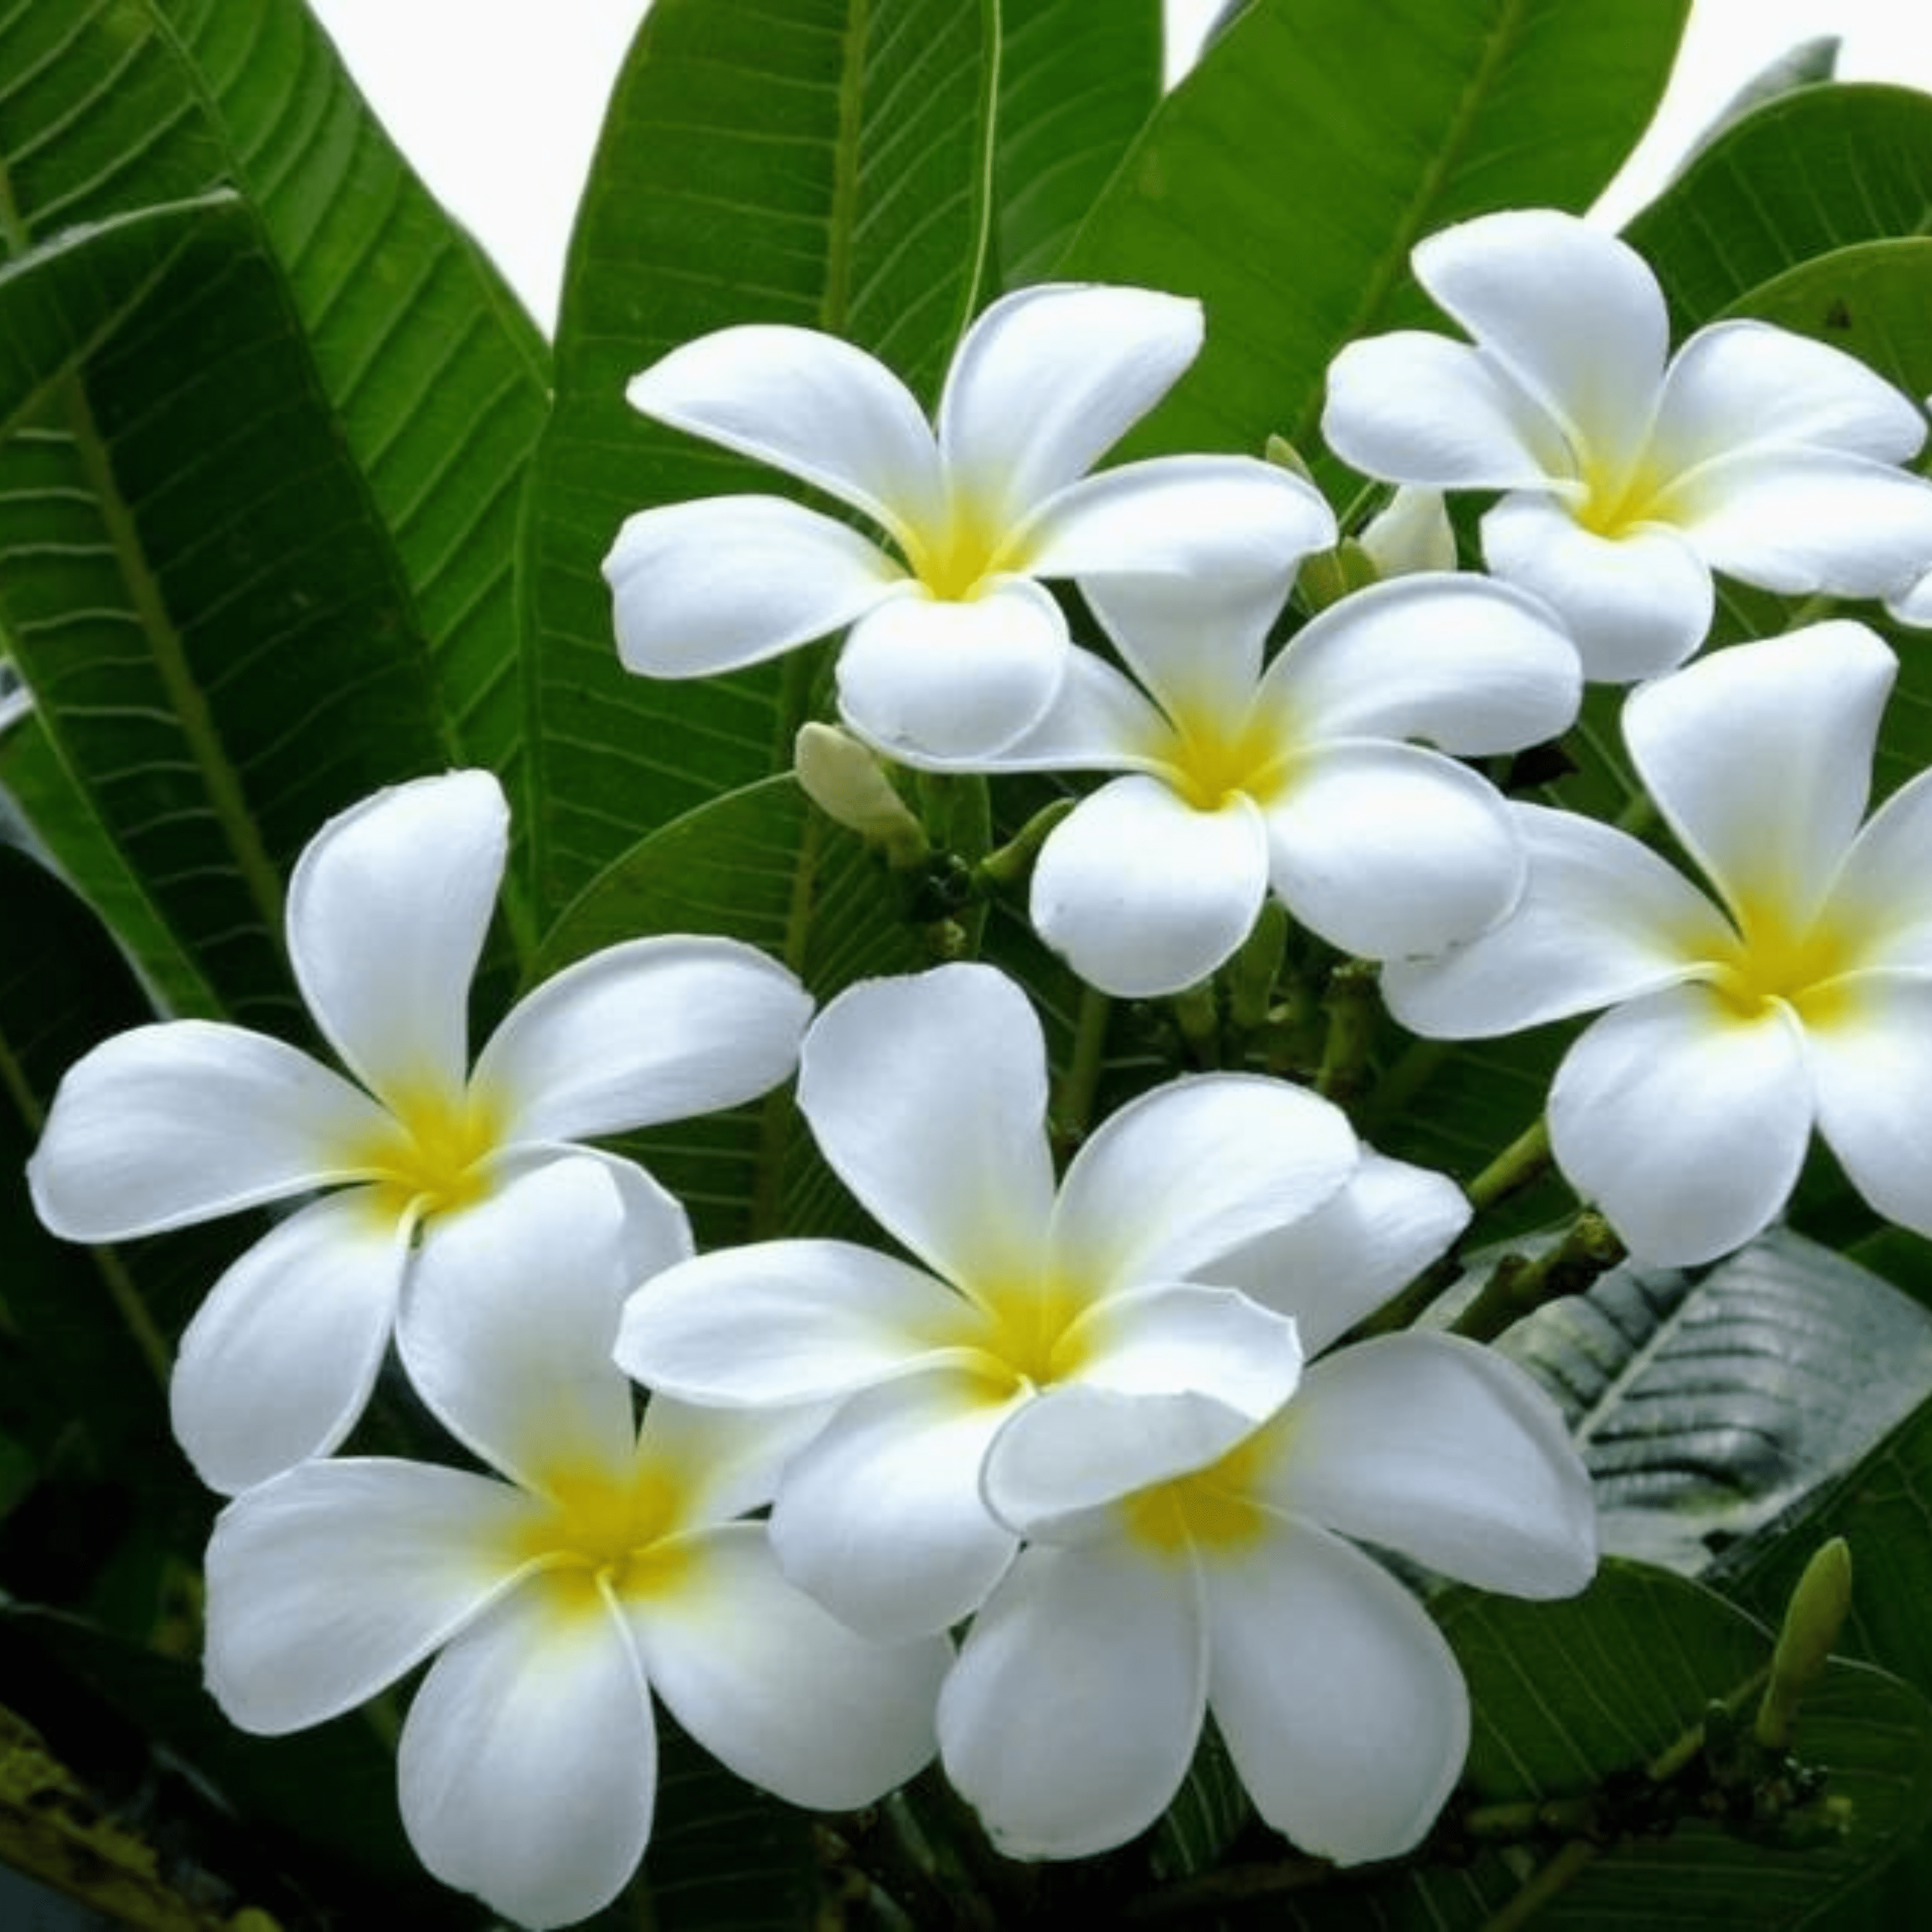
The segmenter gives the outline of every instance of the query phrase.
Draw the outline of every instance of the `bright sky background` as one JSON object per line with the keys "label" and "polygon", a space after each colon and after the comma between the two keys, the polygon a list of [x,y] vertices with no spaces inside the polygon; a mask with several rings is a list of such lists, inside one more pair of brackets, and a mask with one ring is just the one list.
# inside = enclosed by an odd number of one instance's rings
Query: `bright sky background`
{"label": "bright sky background", "polygon": [[[604,98],[647,0],[310,0],[379,114],[436,194],[484,242],[547,330],[552,326],[570,219],[592,153]],[[1757,71],[1796,44],[1823,34],[1839,37],[1843,78],[1893,80],[1932,91],[1932,11],[1907,0],[1695,0],[1679,68],[1649,134],[1601,212],[1618,222],[1648,198],[1704,127]],[[1190,59],[1219,0],[1168,0],[1172,72]]]}

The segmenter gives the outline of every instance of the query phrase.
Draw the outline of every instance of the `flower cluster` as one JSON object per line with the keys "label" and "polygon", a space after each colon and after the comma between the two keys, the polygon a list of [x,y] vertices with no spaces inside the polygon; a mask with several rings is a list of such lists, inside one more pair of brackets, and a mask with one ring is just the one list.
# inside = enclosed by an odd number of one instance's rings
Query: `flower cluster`
{"label": "flower cluster", "polygon": [[[1460,1776],[1472,1722],[1462,1670],[1396,1554],[1426,1576],[1537,1599],[1582,1589],[1596,1562],[1590,1484],[1554,1406],[1502,1354],[1388,1311],[1462,1238],[1472,1205],[1453,1180],[1369,1148],[1340,1106],[1273,1064],[1172,1060],[1095,1120],[1090,1076],[1069,1119],[1024,979],[979,959],[814,988],[734,938],[644,936],[586,957],[523,995],[471,1058],[465,1018],[506,857],[508,812],[494,779],[470,770],[395,785],[322,826],[290,880],[286,928],[294,980],[335,1065],[235,1025],[168,1019],[106,1041],[69,1071],[28,1172],[46,1224],[91,1242],[294,1202],[225,1272],[182,1336],[172,1399],[182,1445],[226,1504],[208,1551],[207,1683],[236,1724],[280,1732],[348,1710],[427,1662],[398,1748],[402,1816],[425,1865],[526,1926],[567,1923],[615,1898],[646,1848],[656,1796],[654,1700],[737,1774],[800,1804],[838,1810],[874,1802],[933,1759],[1010,1856],[1070,1858],[1124,1845],[1173,1802],[1210,1714],[1258,1814],[1304,1850],[1344,1864],[1400,1856],[1425,1837]],[[1918,406],[1844,355],[1760,323],[1721,322],[1670,352],[1662,296],[1631,250],[1564,215],[1534,210],[1473,220],[1418,248],[1416,275],[1470,340],[1413,332],[1350,345],[1334,363],[1323,429],[1332,452],[1396,493],[1382,516],[1351,532],[1304,476],[1246,455],[1096,464],[1184,373],[1204,337],[1198,303],[1140,289],[1042,285],[999,300],[966,333],[932,423],[898,380],[850,344],[797,328],[736,327],[677,349],[632,384],[640,411],[788,473],[861,514],[884,539],[777,494],[665,505],[631,518],[607,561],[622,661],[657,677],[719,674],[839,632],[836,704],[862,770],[860,824],[902,866],[926,849],[892,775],[1104,775],[1016,838],[1030,920],[1098,1011],[1270,974],[1273,943],[1370,962],[1393,1019],[1425,1038],[1484,1038],[1608,1008],[1568,1050],[1548,1100],[1554,1162],[1640,1258],[1694,1263],[1748,1242],[1783,1210],[1816,1130],[1879,1213],[1931,1234],[1932,792],[1921,777],[1864,817],[1891,651],[1844,617],[1705,655],[1717,572],[1768,589],[1886,599],[1909,619],[1932,581],[1932,486],[1904,468],[1924,431]],[[698,1253],[683,1208],[642,1165],[597,1142],[771,1095],[796,1113],[878,1240],[772,1235]],[[1512,790],[1512,762],[1570,729],[1588,680],[1630,684],[1622,728],[1650,812],[1709,884],[1702,892],[1642,838]],[[357,1425],[389,1360],[465,1466],[356,1453]],[[1481,515],[1482,571],[1458,569],[1443,490],[1502,492]],[[1345,537],[1378,580],[1334,597],[1312,590]]]}

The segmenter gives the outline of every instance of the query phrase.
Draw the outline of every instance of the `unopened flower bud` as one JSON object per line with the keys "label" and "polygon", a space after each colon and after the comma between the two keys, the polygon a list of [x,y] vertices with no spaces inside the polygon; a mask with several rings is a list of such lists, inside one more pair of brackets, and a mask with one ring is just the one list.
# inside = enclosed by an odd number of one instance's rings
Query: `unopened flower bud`
{"label": "unopened flower bud", "polygon": [[1456,540],[1442,492],[1420,486],[1404,485],[1396,489],[1388,505],[1361,531],[1358,541],[1383,578],[1424,571],[1451,571],[1457,566]]}
{"label": "unopened flower bud", "polygon": [[1754,1728],[1758,1743],[1770,1750],[1788,1749],[1800,1700],[1822,1670],[1840,1636],[1851,1601],[1852,1564],[1848,1546],[1842,1538],[1834,1538],[1820,1546],[1801,1576],[1789,1600]]}
{"label": "unopened flower bud", "polygon": [[798,781],[809,798],[831,818],[880,850],[894,869],[905,869],[922,862],[930,849],[924,829],[888,780],[875,754],[856,738],[838,727],[811,722],[800,727],[794,742],[794,769]]}

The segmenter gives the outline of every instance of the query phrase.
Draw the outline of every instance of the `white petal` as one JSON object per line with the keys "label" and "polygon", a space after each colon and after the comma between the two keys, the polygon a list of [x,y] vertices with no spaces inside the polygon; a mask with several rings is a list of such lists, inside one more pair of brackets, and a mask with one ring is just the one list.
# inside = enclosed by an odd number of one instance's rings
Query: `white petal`
{"label": "white petal", "polygon": [[1932,985],[1923,978],[1874,974],[1846,980],[1832,1003],[1828,1016],[1807,1026],[1808,1046],[1816,1091],[1820,1131],[1859,1192],[1880,1214],[1922,1234],[1932,1234],[1932,1118],[1924,1102],[1932,1074]]}
{"label": "white petal", "polygon": [[1204,328],[1198,302],[1140,288],[1050,284],[1016,291],[988,308],[963,339],[948,376],[938,415],[940,446],[954,488],[999,523],[1010,521],[1084,472],[1165,394],[1198,352]]}
{"label": "white petal", "polygon": [[1781,915],[1797,926],[1817,908],[1858,830],[1864,808],[1879,722],[1897,670],[1893,653],[1865,626],[1840,620],[1713,655],[1632,694],[1624,706],[1624,736],[1647,788],[1682,842],[1738,913]]}
{"label": "white petal", "polygon": [[174,1432],[202,1480],[216,1490],[232,1494],[338,1444],[363,1412],[386,1352],[410,1255],[410,1230],[382,1212],[368,1190],[358,1190],[318,1200],[279,1223],[224,1273],[182,1334],[170,1389]]}
{"label": "white petal", "polygon": [[1337,456],[1366,475],[1416,484],[1450,488],[1535,488],[1575,476],[1575,458],[1551,416],[1474,348],[1435,334],[1402,330],[1347,344],[1330,366],[1322,434]]}
{"label": "white petal", "polygon": [[1263,1541],[1205,1567],[1211,1657],[1209,1701],[1243,1784],[1262,1816],[1305,1850],[1345,1864],[1398,1856],[1424,1835],[1456,1783],[1466,1754],[1470,1720],[1466,1688],[1453,1653],[1424,1611],[1401,1586],[1370,1558],[1310,1525],[1279,1522]]}
{"label": "white petal", "polygon": [[1572,215],[1544,209],[1507,211],[1463,223],[1428,237],[1413,250],[1414,271],[1425,289],[1566,430],[1580,456],[1608,470],[1622,470],[1641,447],[1650,425],[1664,370],[1669,331],[1663,296],[1648,265],[1621,239]]}
{"label": "white petal", "polygon": [[880,1641],[896,1642],[941,1630],[974,1611],[1010,1564],[1016,1540],[981,1501],[980,1475],[988,1444],[1022,1394],[1003,1396],[989,1383],[942,1370],[902,1378],[853,1397],[787,1469],[770,1519],[771,1539],[786,1576],[852,1628]]}
{"label": "white petal", "polygon": [[1442,1255],[1467,1225],[1472,1210],[1460,1190],[1445,1176],[1364,1149],[1359,1167],[1340,1191],[1310,1214],[1246,1244],[1214,1264],[1213,1278],[1294,1319],[1304,1352],[1312,1358],[1385,1301]]}
{"label": "white petal", "polygon": [[1060,1271],[1113,1289],[1184,1279],[1207,1271],[1215,1258],[1264,1231],[1308,1214],[1335,1195],[1356,1169],[1360,1147],[1344,1114],[1329,1102],[1283,1081],[1234,1073],[1177,1079],[1144,1093],[1109,1115],[1082,1148],[1067,1171],[1054,1218],[1052,1246]]}
{"label": "white petal", "polygon": [[836,673],[839,706],[845,722],[880,748],[964,762],[996,754],[1042,720],[1058,693],[1071,652],[1064,616],[1049,593],[1025,578],[1005,576],[969,601],[942,600],[914,591],[881,602],[855,623],[838,657]]}
{"label": "white petal", "polygon": [[1273,887],[1298,921],[1344,951],[1379,960],[1436,952],[1492,927],[1517,902],[1525,884],[1528,863],[1515,826],[1501,796],[1475,772],[1424,747],[1370,740],[1336,740],[1310,749],[1297,767],[1283,794],[1265,808]]}
{"label": "white petal", "polygon": [[1366,736],[1423,739],[1458,755],[1486,754],[1521,748],[1558,735],[1574,722],[1582,688],[1576,648],[1549,608],[1512,587],[1474,575],[1424,573],[1376,584],[1344,598],[1310,621],[1274,662],[1266,681],[1310,740]]}
{"label": "white petal", "polygon": [[363,1702],[436,1648],[511,1581],[519,1564],[518,1540],[541,1514],[540,1505],[506,1484],[443,1466],[389,1460],[341,1460],[308,1462],[249,1490],[221,1511],[208,1548],[206,1666],[208,1688],[229,1718],[245,1730],[278,1735],[318,1723]]}
{"label": "white petal", "polygon": [[653,1690],[688,1734],[736,1775],[798,1805],[839,1811],[872,1803],[918,1772],[936,1750],[934,1712],[940,1683],[952,1659],[950,1644],[940,1635],[887,1646],[860,1637],[782,1577],[762,1525],[733,1525],[689,1541],[673,1587],[628,1606],[633,1631]]}
{"label": "white petal", "polygon": [[1897,464],[1912,458],[1924,440],[1925,420],[1911,400],[1856,358],[1814,340],[1754,319],[1722,321],[1697,331],[1679,347],[1666,372],[1648,454],[1659,474],[1675,477],[1708,459],[1750,448],[1805,445]]}
{"label": "white petal", "polygon": [[1588,1029],[1566,1055],[1553,1083],[1547,1112],[1557,1163],[1581,1196],[1594,1201],[1639,1262],[1688,1267],[1714,1259],[1759,1234],[1784,1204],[1803,1163],[1814,1111],[1802,1035],[1790,1015],[1774,1008],[1754,1021],[1742,1019],[1717,993],[1688,985],[1652,994],[1607,1014]]}
{"label": "white petal", "polygon": [[1232,1291],[1179,1286],[1120,1298],[1075,1333],[1095,1344],[1070,1379],[1052,1384],[1010,1418],[988,1451],[982,1490],[994,1512],[1022,1534],[1046,1533],[1101,1504],[1217,1461],[1291,1397],[1299,1379],[1303,1353],[1292,1323]]}
{"label": "white petal", "polygon": [[1748,454],[1711,464],[1671,490],[1663,507],[1711,567],[1744,582],[1789,596],[1820,590],[1842,596],[1877,596],[1892,593],[1923,571],[1932,554],[1932,485],[1922,478],[1861,456],[1805,448]]}
{"label": "white petal", "polygon": [[1227,960],[1250,932],[1267,892],[1268,847],[1260,812],[1245,794],[1232,794],[1212,811],[1192,806],[1163,779],[1136,772],[1112,781],[1082,802],[1050,833],[1037,856],[1030,888],[1030,917],[1040,934],[1089,983],[1118,998],[1139,998],[1176,992],[1206,977]]}
{"label": "white petal", "polygon": [[1281,596],[1301,559],[1336,541],[1334,514],[1312,486],[1291,472],[1253,458],[1179,454],[1124,465],[1072,484],[1042,506],[1024,533],[1028,568],[1046,578],[1180,577],[1205,585],[1226,578]]}
{"label": "white petal", "polygon": [[1924,856],[1932,848],[1932,771],[1910,779],[1888,799],[1856,836],[1832,886],[1826,916],[1840,932],[1858,936],[1858,963],[1862,968],[1932,968],[1932,874]]}
{"label": "white petal", "polygon": [[467,1065],[466,1015],[470,986],[485,938],[507,855],[509,810],[498,781],[485,770],[459,771],[387,788],[328,821],[303,850],[290,881],[287,904],[287,940],[294,974],[321,1029],[350,1070],[393,1105],[411,1094],[460,1092]]}
{"label": "white petal", "polygon": [[416,1695],[398,1744],[398,1793],[404,1827],[423,1864],[445,1883],[473,1893],[519,1925],[541,1929],[575,1922],[614,1899],[640,1860],[650,1832],[656,1778],[656,1740],[649,1696],[620,1620],[596,1603],[560,1605],[538,1585],[520,1590],[443,1652]]}
{"label": "white petal", "polygon": [[1588,1477],[1556,1406],[1520,1368],[1497,1353],[1450,1336],[1411,1331],[1345,1347],[1310,1366],[1294,1397],[1280,1451],[1269,1465],[1264,1491],[1276,1507],[1354,1538],[1392,1549],[1444,1574],[1489,1589],[1536,1599],[1571,1594],[1587,1583],[1596,1566],[1595,1507]]}
{"label": "white petal", "polygon": [[528,1490],[544,1490],[560,1471],[593,1468],[622,1477],[628,1469],[635,1439],[630,1384],[610,1357],[621,1306],[632,1283],[622,1262],[623,1205],[614,1183],[598,1162],[562,1159],[537,1168],[466,1211],[436,1216],[427,1229],[410,1280],[398,1325],[398,1351],[418,1394],[453,1434],[484,1460]]}
{"label": "white petal", "polygon": [[733,496],[672,504],[636,513],[625,522],[602,567],[613,592],[614,633],[620,658],[630,670],[667,679],[706,676],[756,663],[841,628],[868,610],[904,580],[904,570],[867,539],[829,516],[778,498]]}
{"label": "white petal", "polygon": [[1158,1818],[1180,1785],[1200,1731],[1207,1689],[1203,1622],[1192,1571],[1186,1562],[1150,1562],[1126,1546],[1103,1544],[1090,1548],[1028,1550],[981,1612],[940,1697],[938,1724],[945,1772],[1005,1855],[1021,1858],[1083,1857],[1124,1844]]}
{"label": "white petal", "polygon": [[633,1469],[646,1480],[661,1479],[676,1498],[675,1522],[683,1528],[723,1523],[770,1503],[785,1465],[830,1418],[830,1406],[814,1404],[757,1409],[704,1407],[655,1393],[646,1405]]}
{"label": "white petal", "polygon": [[[1089,606],[1113,640],[1121,658],[1172,717],[1220,722],[1232,734],[1249,716],[1260,677],[1268,635],[1283,606],[1282,586],[1274,580],[1144,575],[1099,578],[1082,586]],[[1172,727],[1159,720],[1139,745],[1159,744],[1172,736]]]}
{"label": "white petal", "polygon": [[1038,1266],[1055,1189],[1045,1132],[1047,1096],[1045,1042],[1029,1000],[1017,985],[990,967],[962,963],[912,976],[860,982],[830,1002],[808,1031],[802,1053],[798,1101],[824,1155],[848,1188],[886,1228],[947,1279],[968,1287],[976,1276],[996,1282],[1031,1277]]}
{"label": "white petal", "polygon": [[1442,490],[1406,484],[1398,487],[1385,506],[1361,527],[1358,539],[1382,579],[1425,572],[1451,572],[1458,567],[1456,538]]}
{"label": "white petal", "polygon": [[1898,623],[1912,628],[1932,628],[1932,569],[1928,569],[1884,600],[1887,613]]}
{"label": "white petal", "polygon": [[884,1255],[841,1241],[800,1240],[757,1244],[709,1253],[664,1271],[642,1285],[626,1304],[616,1345],[616,1360],[638,1381],[688,1401],[727,1404],[787,1404],[842,1395],[928,1364],[937,1352],[955,1343],[973,1312],[958,1295],[927,1274]]}
{"label": "white petal", "polygon": [[1612,1004],[1680,979],[1726,950],[1730,929],[1719,912],[1664,860],[1625,833],[1582,816],[1517,802],[1509,808],[1528,855],[1528,877],[1523,894],[1507,921],[1436,960],[1392,961],[1382,970],[1382,989],[1390,1012],[1405,1028],[1430,1038],[1492,1037]]}
{"label": "white petal", "polygon": [[27,1173],[37,1212],[50,1230],[67,1238],[99,1242],[189,1225],[358,1174],[354,1152],[393,1131],[389,1116],[340,1076],[280,1041],[233,1026],[189,1019],[136,1028],[102,1042],[66,1072]]}
{"label": "white petal", "polygon": [[1646,524],[1612,539],[1580,525],[1567,508],[1551,497],[1524,494],[1507,496],[1486,514],[1481,525],[1482,549],[1490,570],[1552,604],[1570,632],[1588,680],[1627,683],[1672,669],[1697,650],[1709,631],[1715,602],[1708,568],[1686,533],[1660,524]]}
{"label": "white petal", "polygon": [[505,1110],[516,1138],[562,1140],[622,1132],[728,1108],[762,1094],[790,1074],[812,1003],[792,973],[748,946],[728,938],[674,936],[639,939],[602,950],[548,980],[512,1009],[478,1058],[474,1086]]}
{"label": "white petal", "polygon": [[632,380],[626,399],[640,412],[813,483],[888,526],[920,526],[937,520],[944,508],[944,485],[934,438],[919,404],[898,378],[874,358],[844,340],[815,331],[776,324],[728,327],[684,344]]}
{"label": "white petal", "polygon": [[693,1244],[688,1220],[682,1206],[652,1176],[635,1163],[604,1150],[573,1143],[529,1142],[508,1150],[494,1163],[489,1172],[492,1186],[502,1190],[520,1176],[561,1160],[590,1163],[600,1167],[616,1190],[624,1217],[618,1240],[622,1272],[627,1286],[633,1286],[691,1256]]}

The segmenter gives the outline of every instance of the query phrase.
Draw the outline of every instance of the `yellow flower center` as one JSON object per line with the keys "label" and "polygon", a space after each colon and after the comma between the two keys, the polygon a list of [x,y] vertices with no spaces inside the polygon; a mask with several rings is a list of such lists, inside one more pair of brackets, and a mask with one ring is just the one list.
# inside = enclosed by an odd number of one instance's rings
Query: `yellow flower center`
{"label": "yellow flower center", "polygon": [[1579,524],[1595,533],[1610,538],[1622,537],[1645,523],[1670,520],[1661,501],[1672,479],[1660,475],[1641,459],[1625,471],[1612,471],[1586,461],[1581,476],[1588,492],[1574,513]]}
{"label": "yellow flower center", "polygon": [[1264,805],[1286,788],[1293,762],[1279,722],[1257,716],[1252,711],[1234,725],[1206,710],[1172,709],[1166,732],[1151,751],[1176,790],[1194,808],[1210,812],[1220,810],[1232,797],[1244,795]]}
{"label": "yellow flower center", "polygon": [[614,1596],[632,1600],[671,1592],[697,1559],[678,1533],[685,1511],[680,1484],[663,1468],[647,1464],[620,1476],[604,1469],[566,1466],[548,1472],[542,1485],[552,1512],[522,1533],[514,1554],[518,1560],[543,1565],[544,1586],[562,1607],[587,1610]]}
{"label": "yellow flower center", "polygon": [[1211,1466],[1130,1496],[1120,1504],[1130,1539],[1156,1556],[1173,1558],[1203,1548],[1225,1552],[1248,1547],[1262,1538],[1268,1526],[1268,1513],[1252,1496],[1260,1465],[1274,1442],[1274,1430],[1266,1428],[1249,1436]]}
{"label": "yellow flower center", "polygon": [[1732,908],[1738,936],[1732,950],[1714,960],[1709,982],[1730,1010],[1747,1022],[1761,1018],[1774,1003],[1784,1003],[1808,1024],[1824,1024],[1844,1010],[1843,976],[1856,968],[1858,949],[1856,936],[1826,916],[1802,926],[1795,924],[1774,904],[1747,898]]}
{"label": "yellow flower center", "polygon": [[398,1219],[413,1205],[423,1215],[472,1204],[490,1191],[486,1162],[501,1140],[500,1110],[473,1092],[456,1094],[426,1086],[388,1094],[391,1125],[351,1154],[348,1163],[377,1183],[376,1204],[386,1218]]}
{"label": "yellow flower center", "polygon": [[1084,1349],[1069,1333],[1087,1306],[1087,1298],[1062,1280],[1004,1284],[976,1294],[982,1317],[990,1318],[990,1328],[980,1327],[972,1339],[986,1365],[982,1372],[1006,1395],[1018,1388],[1038,1388],[1060,1379],[1076,1370]]}
{"label": "yellow flower center", "polygon": [[1010,533],[969,497],[959,497],[950,505],[946,520],[936,529],[903,532],[901,539],[911,572],[934,598],[946,602],[970,602],[982,593],[991,578],[1024,567],[1017,549],[1010,546]]}

